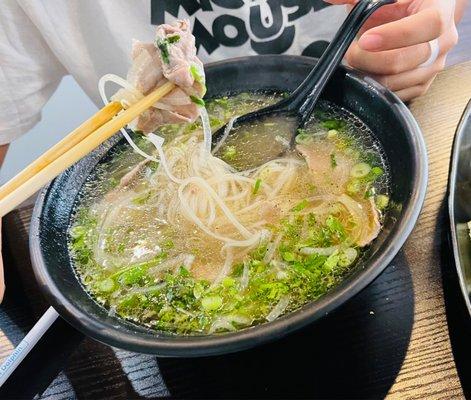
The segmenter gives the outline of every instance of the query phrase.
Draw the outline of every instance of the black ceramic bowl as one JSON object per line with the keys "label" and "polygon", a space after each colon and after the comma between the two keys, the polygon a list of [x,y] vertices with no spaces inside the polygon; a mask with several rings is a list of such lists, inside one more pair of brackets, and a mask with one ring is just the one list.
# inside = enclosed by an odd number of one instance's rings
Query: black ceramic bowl
{"label": "black ceramic bowl", "polygon": [[[326,89],[323,97],[352,112],[369,126],[383,146],[391,167],[392,187],[392,200],[397,206],[387,215],[382,232],[372,245],[367,256],[359,264],[353,273],[341,284],[320,299],[274,321],[232,333],[203,336],[179,336],[156,332],[111,316],[86,293],[74,273],[67,247],[67,229],[76,197],[87,177],[112,146],[120,141],[119,134],[61,175],[42,191],[37,201],[32,220],[30,244],[35,274],[46,296],[62,317],[79,330],[104,343],[133,351],[157,354],[161,356],[199,356],[235,352],[281,337],[322,317],[359,292],[382,272],[401,248],[414,226],[424,200],[427,181],[427,156],[420,130],[409,111],[401,101],[387,90],[368,78],[345,68],[339,68]],[[209,85],[208,97],[230,93],[263,89],[289,91],[296,88],[308,74],[315,63],[314,59],[292,56],[258,56],[225,61],[208,65],[206,69]]]}

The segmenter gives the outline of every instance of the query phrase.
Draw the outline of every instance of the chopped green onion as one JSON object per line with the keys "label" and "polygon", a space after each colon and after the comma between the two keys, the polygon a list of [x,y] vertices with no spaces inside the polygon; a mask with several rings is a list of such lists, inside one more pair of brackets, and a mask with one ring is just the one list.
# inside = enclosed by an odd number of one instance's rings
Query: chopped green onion
{"label": "chopped green onion", "polygon": [[157,39],[156,42],[156,46],[160,51],[162,59],[162,60],[165,64],[169,64],[169,50],[168,46],[169,44],[168,40],[164,39]]}
{"label": "chopped green onion", "polygon": [[374,187],[370,187],[366,192],[364,197],[367,198],[373,197],[376,193],[376,189]]}
{"label": "chopped green onion", "polygon": [[180,35],[174,35],[169,37],[168,36],[167,40],[169,44],[172,44],[177,43],[180,39],[181,38]]}
{"label": "chopped green onion", "polygon": [[235,284],[235,280],[233,278],[229,277],[225,277],[222,281],[222,285],[225,287],[233,287]]}
{"label": "chopped green onion", "polygon": [[339,258],[338,250],[335,251],[335,252],[330,255],[327,259],[324,264],[324,267],[329,270],[332,270],[338,265],[340,257]]}
{"label": "chopped green onion", "polygon": [[257,194],[261,186],[262,182],[261,178],[257,179],[254,186],[253,193],[255,195]]}
{"label": "chopped green onion", "polygon": [[224,159],[227,160],[233,160],[235,157],[237,153],[235,146],[227,146],[224,151],[223,156]]}
{"label": "chopped green onion", "polygon": [[376,177],[378,177],[384,174],[384,170],[382,168],[378,167],[373,167],[371,170],[371,174],[372,174]]}
{"label": "chopped green onion", "polygon": [[204,84],[204,79],[200,72],[198,68],[195,64],[192,64],[190,67],[190,71],[195,81],[199,83]]}
{"label": "chopped green onion", "polygon": [[203,285],[199,282],[196,282],[194,287],[193,290],[193,294],[196,299],[199,299],[202,295],[204,293],[204,289]]}
{"label": "chopped green onion", "polygon": [[132,199],[132,203],[136,205],[143,205],[150,199],[151,195],[151,191],[147,191],[147,192],[141,195],[136,197],[137,198]]}
{"label": "chopped green onion", "polygon": [[169,239],[167,240],[166,240],[162,243],[162,247],[164,247],[166,249],[171,249],[175,246],[173,241]]}
{"label": "chopped green onion", "polygon": [[298,144],[308,144],[313,141],[313,137],[303,129],[298,129],[297,132],[298,133],[296,137],[295,138],[295,142]]}
{"label": "chopped green onion", "polygon": [[344,267],[350,266],[356,259],[358,255],[358,251],[354,248],[348,248],[346,249],[340,253],[338,263],[339,266]]}
{"label": "chopped green onion", "polygon": [[330,140],[331,139],[337,136],[339,132],[337,130],[333,129],[332,129],[328,131],[327,136]]}
{"label": "chopped green onion", "polygon": [[160,50],[161,56],[164,63],[169,64],[169,45],[172,44],[176,43],[180,40],[180,36],[179,35],[175,35],[170,37],[162,39],[161,38],[157,39],[155,43],[156,47]]}
{"label": "chopped green onion", "polygon": [[361,162],[353,166],[353,167],[350,173],[351,176],[355,178],[363,178],[367,176],[371,170],[371,167],[366,163]]}
{"label": "chopped green onion", "polygon": [[334,168],[338,165],[337,164],[335,153],[331,153],[330,156],[331,163],[331,167]]}
{"label": "chopped green onion", "polygon": [[326,129],[331,130],[337,130],[341,129],[345,126],[345,122],[340,120],[330,119],[332,120],[326,120],[322,122],[321,121],[321,125]]}
{"label": "chopped green onion", "polygon": [[347,192],[350,194],[356,194],[360,191],[362,187],[361,182],[357,179],[352,179],[347,185]]}
{"label": "chopped green onion", "polygon": [[103,280],[98,282],[97,287],[100,292],[110,293],[111,292],[115,289],[115,284],[114,280],[110,278],[107,278]]}
{"label": "chopped green onion", "polygon": [[390,198],[389,200],[389,196],[383,195],[378,195],[375,200],[376,205],[379,210],[383,210],[387,208],[389,204]]}
{"label": "chopped green onion", "polygon": [[206,296],[208,297],[204,297],[201,301],[203,308],[207,311],[214,311],[218,309],[222,306],[223,302],[221,297],[219,296]]}
{"label": "chopped green onion", "polygon": [[299,212],[306,208],[309,204],[308,200],[306,199],[305,199],[299,203],[294,207],[293,207],[291,211],[295,212]]}
{"label": "chopped green onion", "polygon": [[205,105],[205,101],[199,97],[191,95],[190,94],[190,98],[192,102],[200,106],[204,107]]}
{"label": "chopped green onion", "polygon": [[296,260],[296,255],[292,252],[283,252],[282,255],[283,259],[288,262],[291,262]]}

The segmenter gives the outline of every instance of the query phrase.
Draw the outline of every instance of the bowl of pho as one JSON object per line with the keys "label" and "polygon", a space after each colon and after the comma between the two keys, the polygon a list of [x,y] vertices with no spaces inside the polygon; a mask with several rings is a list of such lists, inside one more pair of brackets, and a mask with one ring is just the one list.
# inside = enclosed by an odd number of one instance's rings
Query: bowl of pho
{"label": "bowl of pho", "polygon": [[[337,69],[308,125],[297,133],[295,146],[287,151],[287,122],[279,120],[233,136],[230,131],[214,146],[210,134],[239,115],[273,104],[293,92],[317,62],[307,57],[279,55],[248,57],[205,65],[205,85],[194,70],[196,94],[191,107],[179,104],[178,115],[164,106],[157,118],[170,119],[152,135],[143,135],[139,129],[152,119],[148,115],[124,132],[129,142],[118,134],[53,181],[39,196],[34,212],[31,231],[31,250],[35,272],[50,302],[67,321],[87,335],[112,346],[165,356],[198,356],[234,352],[274,340],[321,318],[363,289],[385,269],[407,239],[417,219],[423,202],[427,178],[426,152],[419,128],[407,108],[390,92],[367,77],[344,67]],[[259,166],[256,160],[266,151],[278,152],[280,156]],[[134,91],[126,87],[116,94],[120,101],[130,101]],[[196,106],[202,117],[191,119]]]}

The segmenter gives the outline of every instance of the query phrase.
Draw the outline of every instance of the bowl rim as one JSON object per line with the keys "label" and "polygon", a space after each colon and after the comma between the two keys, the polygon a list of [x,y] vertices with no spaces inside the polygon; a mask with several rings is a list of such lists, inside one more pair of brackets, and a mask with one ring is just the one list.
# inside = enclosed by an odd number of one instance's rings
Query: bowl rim
{"label": "bowl rim", "polygon": [[469,294],[469,286],[466,281],[464,264],[460,252],[461,245],[458,239],[455,200],[457,196],[457,180],[458,180],[461,146],[467,134],[467,130],[471,123],[471,99],[467,104],[460,119],[459,123],[456,129],[455,136],[453,142],[450,164],[448,195],[448,216],[450,224],[450,235],[454,262],[462,295],[469,315],[471,316],[471,300]]}
{"label": "bowl rim", "polygon": [[[30,232],[30,250],[34,273],[43,293],[51,304],[64,319],[79,331],[105,344],[123,348],[131,351],[175,357],[192,357],[231,353],[253,347],[286,335],[309,324],[325,315],[361,291],[379,275],[389,264],[408,238],[413,229],[421,211],[426,193],[428,178],[428,158],[425,142],[417,122],[403,102],[393,93],[372,79],[361,73],[341,65],[351,78],[358,80],[384,98],[402,119],[407,128],[413,152],[413,161],[416,166],[415,175],[410,178],[416,182],[410,195],[410,201],[401,218],[395,226],[395,232],[391,233],[393,240],[386,244],[379,258],[371,260],[368,264],[355,278],[341,284],[317,300],[307,304],[300,309],[273,321],[231,333],[195,336],[158,336],[158,334],[134,335],[114,327],[84,312],[68,299],[58,288],[48,272],[40,246],[39,236],[43,206],[54,181],[42,189],[36,201],[31,221]],[[314,64],[316,59],[303,56],[281,55],[260,55],[234,58],[207,64],[206,68],[241,62],[253,62],[258,58],[273,58],[287,62],[302,62]]]}

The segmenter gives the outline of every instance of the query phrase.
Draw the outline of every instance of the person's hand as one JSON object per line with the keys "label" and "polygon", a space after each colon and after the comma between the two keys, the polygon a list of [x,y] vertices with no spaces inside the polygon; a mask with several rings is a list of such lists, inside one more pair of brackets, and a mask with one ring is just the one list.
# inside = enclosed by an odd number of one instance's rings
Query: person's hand
{"label": "person's hand", "polygon": [[[456,3],[465,0],[399,0],[395,4],[384,6],[372,15],[360,32],[358,41],[353,43],[346,54],[346,60],[349,65],[366,73],[395,92],[402,100],[407,101],[423,94],[427,91],[437,74],[444,68],[447,54],[456,44],[458,40],[458,35],[455,23],[455,9]],[[430,41],[438,40],[439,53],[435,60],[430,60],[432,53]],[[355,4],[357,0],[325,0],[333,4]],[[421,66],[429,60],[431,65]]]}

